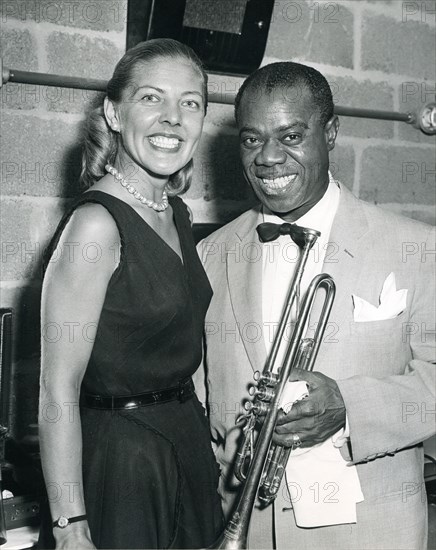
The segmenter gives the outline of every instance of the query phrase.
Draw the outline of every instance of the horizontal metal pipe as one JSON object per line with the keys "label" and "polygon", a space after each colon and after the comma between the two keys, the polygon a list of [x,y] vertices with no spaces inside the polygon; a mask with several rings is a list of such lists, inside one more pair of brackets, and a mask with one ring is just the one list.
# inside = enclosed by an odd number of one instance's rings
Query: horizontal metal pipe
{"label": "horizontal metal pipe", "polygon": [[9,76],[6,82],[10,82],[50,86],[54,86],[99,91],[106,91],[107,81],[103,80],[91,79],[79,77],[74,77],[52,74],[31,72],[9,69],[4,69],[2,73],[9,72]]}
{"label": "horizontal metal pipe", "polygon": [[[3,84],[9,82],[62,87],[100,91],[106,91],[107,81],[101,80],[42,73],[30,72],[3,68],[2,73],[2,78]],[[406,113],[366,109],[336,105],[334,108],[336,114],[344,116],[374,119],[398,121],[405,122],[411,124],[415,122],[415,115],[411,113]],[[233,104],[235,95],[227,93],[223,94],[212,92],[208,95],[210,103],[229,104]]]}
{"label": "horizontal metal pipe", "polygon": [[414,122],[415,116],[411,113],[407,113],[388,111],[377,110],[349,107],[345,106],[335,105],[334,112],[338,115],[353,117],[386,120],[405,122],[410,124]]}

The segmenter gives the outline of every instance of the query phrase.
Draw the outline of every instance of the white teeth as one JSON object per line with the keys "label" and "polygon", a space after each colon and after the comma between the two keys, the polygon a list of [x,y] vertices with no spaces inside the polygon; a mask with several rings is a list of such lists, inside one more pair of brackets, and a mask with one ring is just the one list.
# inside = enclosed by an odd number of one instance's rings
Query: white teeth
{"label": "white teeth", "polygon": [[176,138],[170,138],[162,136],[154,136],[149,138],[149,141],[154,145],[162,148],[171,149],[178,147],[180,140]]}
{"label": "white teeth", "polygon": [[285,176],[273,179],[270,179],[262,178],[263,183],[269,188],[272,189],[280,189],[285,187],[290,183],[296,178],[297,174],[293,174],[291,175]]}

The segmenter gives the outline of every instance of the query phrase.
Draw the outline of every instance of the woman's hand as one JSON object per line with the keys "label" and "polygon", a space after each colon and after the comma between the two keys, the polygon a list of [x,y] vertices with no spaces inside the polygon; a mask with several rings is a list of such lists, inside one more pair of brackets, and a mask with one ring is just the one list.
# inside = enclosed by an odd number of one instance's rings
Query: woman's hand
{"label": "woman's hand", "polygon": [[83,550],[96,549],[96,548],[91,539],[89,528],[86,523],[83,525],[69,525],[66,529],[60,530],[62,529],[55,528],[54,534],[56,542],[56,550]]}

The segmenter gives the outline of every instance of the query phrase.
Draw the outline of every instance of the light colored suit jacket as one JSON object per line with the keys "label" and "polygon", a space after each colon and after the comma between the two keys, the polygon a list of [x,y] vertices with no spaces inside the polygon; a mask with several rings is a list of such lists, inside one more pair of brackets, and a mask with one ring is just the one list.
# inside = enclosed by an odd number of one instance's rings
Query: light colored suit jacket
{"label": "light colored suit jacket", "polygon": [[[435,433],[434,403],[435,399],[435,235],[432,227],[393,214],[358,200],[342,185],[339,207],[334,220],[322,271],[334,277],[337,289],[336,298],[314,369],[322,372],[337,381],[345,403],[350,427],[350,444],[342,449],[344,457],[356,464],[365,500],[357,506],[357,524],[313,529],[298,529],[291,514],[281,507],[275,514],[276,543],[278,548],[424,548],[426,536],[426,499],[423,481],[423,452],[421,442]],[[214,292],[206,320],[205,361],[195,380],[198,394],[208,408],[216,457],[222,471],[221,488],[224,509],[227,513],[232,507],[236,483],[231,471],[240,432],[235,423],[255,370],[262,370],[266,358],[261,309],[262,246],[254,229],[259,221],[259,207],[245,213],[201,242],[198,249]],[[407,308],[394,319],[360,323],[353,320],[352,293],[377,306],[384,281],[392,271],[396,275],[396,289],[407,289]],[[317,320],[315,309],[311,323]]]}

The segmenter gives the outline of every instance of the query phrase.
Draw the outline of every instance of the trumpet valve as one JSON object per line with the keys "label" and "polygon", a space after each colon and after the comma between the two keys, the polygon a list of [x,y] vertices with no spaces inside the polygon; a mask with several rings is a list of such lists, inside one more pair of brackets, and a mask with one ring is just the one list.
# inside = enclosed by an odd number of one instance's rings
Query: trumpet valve
{"label": "trumpet valve", "polygon": [[262,401],[254,403],[250,401],[246,401],[244,405],[244,409],[248,412],[252,413],[256,415],[264,415],[268,413],[269,408],[268,404]]}
{"label": "trumpet valve", "polygon": [[260,381],[264,384],[270,386],[275,386],[279,378],[279,375],[271,372],[267,372],[267,373],[262,374]]}
{"label": "trumpet valve", "polygon": [[269,371],[262,373],[260,371],[256,371],[253,376],[254,380],[260,384],[269,385],[269,386],[273,386],[277,383],[279,376],[278,374],[275,374]]}
{"label": "trumpet valve", "polygon": [[252,385],[249,389],[249,394],[254,397],[256,397],[262,401],[270,402],[274,397],[274,390],[270,388],[265,386],[261,386],[257,387]]}

